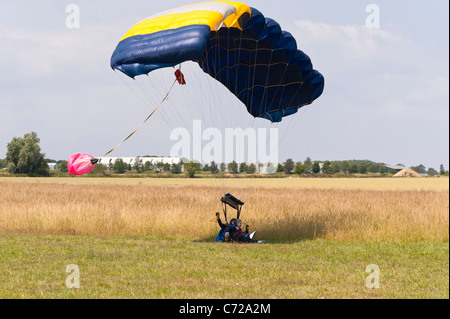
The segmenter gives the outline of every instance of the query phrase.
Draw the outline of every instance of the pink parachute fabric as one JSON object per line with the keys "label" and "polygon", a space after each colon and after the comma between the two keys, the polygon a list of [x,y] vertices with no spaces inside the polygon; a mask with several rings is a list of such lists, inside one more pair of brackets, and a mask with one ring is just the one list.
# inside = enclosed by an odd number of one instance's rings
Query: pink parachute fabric
{"label": "pink parachute fabric", "polygon": [[75,175],[83,175],[88,173],[92,171],[95,165],[90,161],[95,158],[94,157],[88,154],[74,154],[69,157],[68,164],[68,169],[70,174]]}

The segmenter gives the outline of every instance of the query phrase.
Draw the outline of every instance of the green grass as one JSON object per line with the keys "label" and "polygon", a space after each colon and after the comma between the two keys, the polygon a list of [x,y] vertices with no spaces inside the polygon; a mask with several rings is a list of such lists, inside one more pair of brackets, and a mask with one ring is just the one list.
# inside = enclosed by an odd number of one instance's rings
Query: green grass
{"label": "green grass", "polygon": [[[212,298],[449,298],[449,242],[345,242],[316,240],[287,244],[248,245],[220,244],[190,239],[166,239],[131,237],[45,236],[8,235],[2,234],[0,238],[0,298]],[[365,280],[368,275],[365,271],[368,264],[377,264],[380,269],[380,289],[366,289]],[[79,266],[81,287],[77,289],[68,289],[65,284],[68,275],[65,271],[68,264],[75,264]]]}

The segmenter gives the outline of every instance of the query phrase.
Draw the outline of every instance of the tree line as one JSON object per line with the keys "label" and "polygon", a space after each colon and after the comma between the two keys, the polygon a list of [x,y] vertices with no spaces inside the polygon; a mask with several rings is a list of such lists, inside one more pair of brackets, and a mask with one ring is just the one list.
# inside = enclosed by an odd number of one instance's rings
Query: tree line
{"label": "tree line", "polygon": [[[204,164],[194,162],[169,164],[157,161],[153,163],[148,161],[144,162],[141,157],[136,157],[133,164],[126,163],[119,157],[114,163],[102,164],[97,164],[91,174],[104,175],[108,172],[123,174],[130,172],[139,174],[147,172],[181,174],[184,170],[188,177],[193,177],[198,173],[204,172],[214,174],[224,173],[237,175],[242,174],[252,175],[260,172],[265,165],[258,163],[238,163],[234,161],[226,164],[213,162]],[[312,176],[317,175],[341,175],[394,174],[398,171],[383,163],[376,163],[369,160],[326,161],[312,161],[309,156],[303,161],[294,162],[291,158],[282,163],[276,165],[268,163],[268,166],[272,166],[271,172],[280,175]],[[68,173],[67,161],[57,161],[46,159],[39,146],[40,140],[35,132],[25,134],[23,138],[15,137],[7,145],[6,159],[0,159],[0,169],[5,169],[12,174],[24,174],[30,176],[50,176],[48,162],[57,162],[61,173]],[[422,175],[434,176],[439,175],[449,175],[443,164],[440,165],[439,171],[433,168],[427,168],[421,164],[410,168]],[[396,166],[405,167],[401,163]]]}

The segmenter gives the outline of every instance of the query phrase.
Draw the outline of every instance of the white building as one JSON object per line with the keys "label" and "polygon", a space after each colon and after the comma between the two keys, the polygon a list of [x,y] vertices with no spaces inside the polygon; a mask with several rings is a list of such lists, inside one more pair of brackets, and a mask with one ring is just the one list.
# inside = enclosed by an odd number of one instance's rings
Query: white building
{"label": "white building", "polygon": [[123,162],[132,166],[134,166],[136,159],[138,159],[142,161],[141,165],[145,165],[145,163],[149,162],[153,165],[157,165],[159,163],[172,165],[173,164],[182,164],[182,159],[179,157],[104,157],[100,159],[98,163],[108,166],[111,164],[114,164],[115,160],[122,159]]}
{"label": "white building", "polygon": [[48,163],[48,168],[51,170],[58,170],[59,168],[58,164],[56,163]]}

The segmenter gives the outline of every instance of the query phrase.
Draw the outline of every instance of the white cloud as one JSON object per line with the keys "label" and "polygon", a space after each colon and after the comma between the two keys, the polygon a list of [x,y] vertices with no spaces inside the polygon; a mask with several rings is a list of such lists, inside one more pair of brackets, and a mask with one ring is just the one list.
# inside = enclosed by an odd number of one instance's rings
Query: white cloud
{"label": "white cloud", "polygon": [[[338,54],[341,59],[352,60],[356,59],[364,61],[368,61],[376,56],[385,52],[386,47],[380,44],[396,45],[397,49],[408,44],[408,40],[384,30],[374,28],[370,29],[365,26],[355,25],[334,25],[323,23],[318,23],[305,20],[300,21],[296,21],[295,24],[299,29],[299,41],[302,42],[318,44],[322,47],[325,45],[332,50],[327,53],[332,54]],[[389,57],[392,59],[398,59],[400,55],[396,54]]]}
{"label": "white cloud", "polygon": [[89,25],[79,29],[70,29],[64,28],[56,29],[36,29],[0,26],[0,37],[2,44],[0,48],[0,54],[3,63],[0,63],[0,71],[9,75],[8,81],[15,80],[19,83],[25,83],[29,80],[44,79],[48,77],[63,76],[70,79],[73,74],[80,75],[92,75],[103,70],[109,66],[109,59],[119,34],[124,31],[119,31],[115,33],[111,29],[101,25]]}
{"label": "white cloud", "polygon": [[296,36],[299,41],[299,47],[309,53],[314,64],[326,77],[328,90],[335,90],[333,94],[345,96],[355,102],[355,107],[369,106],[379,112],[387,111],[386,105],[397,105],[389,115],[405,117],[402,110],[408,110],[410,115],[422,116],[423,112],[431,108],[440,113],[448,111],[448,62],[444,62],[447,66],[443,66],[441,60],[436,60],[433,54],[410,39],[403,37],[382,29],[370,29],[364,26],[352,25],[333,25],[308,21],[299,21],[295,23],[299,28],[296,32]]}

